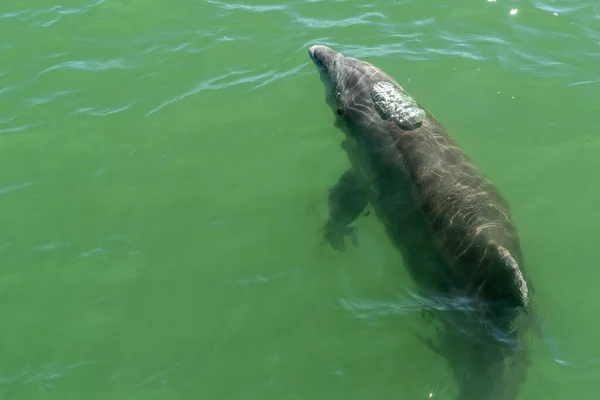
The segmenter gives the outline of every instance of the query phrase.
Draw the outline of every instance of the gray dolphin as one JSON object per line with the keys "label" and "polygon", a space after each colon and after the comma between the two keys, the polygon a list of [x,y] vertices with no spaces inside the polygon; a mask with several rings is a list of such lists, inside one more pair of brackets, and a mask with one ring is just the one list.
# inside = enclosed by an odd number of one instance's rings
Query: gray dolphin
{"label": "gray dolphin", "polygon": [[[452,139],[441,124],[396,81],[374,65],[343,55],[324,45],[315,45],[309,49],[309,55],[317,68],[325,88],[326,100],[335,115],[335,125],[346,135],[342,146],[347,153],[351,166],[329,191],[329,218],[325,225],[325,239],[337,250],[344,249],[344,237],[349,231],[349,226],[370,203],[395,244],[402,249],[412,276],[422,288],[447,295],[456,294],[472,298],[477,314],[497,331],[510,333],[519,314],[530,309],[531,288],[523,274],[523,258],[518,233],[511,219],[508,202]],[[505,357],[505,348],[493,352],[471,344],[470,337],[461,347],[474,349],[466,362],[483,369]],[[466,380],[461,390],[463,394],[474,388],[473,381]],[[480,398],[486,390],[486,382],[469,398]],[[495,360],[485,360],[480,352],[499,355]],[[455,331],[445,338],[455,340]]]}

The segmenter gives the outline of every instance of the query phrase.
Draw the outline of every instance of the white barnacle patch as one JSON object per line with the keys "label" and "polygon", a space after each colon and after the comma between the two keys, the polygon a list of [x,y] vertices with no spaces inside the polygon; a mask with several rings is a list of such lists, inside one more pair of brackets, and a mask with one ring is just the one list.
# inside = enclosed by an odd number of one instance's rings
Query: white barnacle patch
{"label": "white barnacle patch", "polygon": [[408,129],[413,129],[417,127],[422,123],[426,116],[426,112],[418,106],[417,102],[411,97],[393,84],[385,81],[379,81],[374,86],[371,95],[377,109],[384,119],[393,119],[401,128]]}

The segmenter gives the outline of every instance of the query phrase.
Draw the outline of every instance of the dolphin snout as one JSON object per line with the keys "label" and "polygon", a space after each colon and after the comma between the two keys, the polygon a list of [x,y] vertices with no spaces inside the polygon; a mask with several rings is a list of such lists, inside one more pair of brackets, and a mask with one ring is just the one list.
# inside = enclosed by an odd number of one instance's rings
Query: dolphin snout
{"label": "dolphin snout", "polygon": [[328,47],[324,45],[314,45],[309,48],[309,53],[311,57],[320,55],[321,54],[333,53],[333,50]]}
{"label": "dolphin snout", "polygon": [[334,59],[338,58],[341,55],[335,51],[327,46],[323,45],[314,45],[309,48],[309,55],[312,61],[319,65],[324,66],[330,66]]}
{"label": "dolphin snout", "polygon": [[314,60],[318,59],[318,50],[325,46],[319,45],[314,45],[309,48],[309,54],[310,58],[314,61]]}

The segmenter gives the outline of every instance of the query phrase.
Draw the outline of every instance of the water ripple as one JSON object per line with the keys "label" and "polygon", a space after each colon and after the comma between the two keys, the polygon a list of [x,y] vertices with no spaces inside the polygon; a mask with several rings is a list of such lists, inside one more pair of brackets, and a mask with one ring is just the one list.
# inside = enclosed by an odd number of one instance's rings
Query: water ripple
{"label": "water ripple", "polygon": [[106,255],[110,254],[111,252],[103,248],[99,247],[100,248],[95,248],[86,252],[83,252],[78,255],[78,258],[86,258],[91,256]]}
{"label": "water ripple", "polygon": [[19,116],[17,115],[14,116],[6,118],[0,118],[0,124],[6,124],[13,121],[14,120]]}
{"label": "water ripple", "polygon": [[58,91],[44,96],[28,99],[26,101],[30,106],[34,106],[44,104],[50,103],[58,98],[77,93],[81,92],[81,90],[64,90],[62,91]]}
{"label": "water ripple", "polygon": [[40,183],[39,182],[32,182],[25,182],[18,184],[7,186],[0,188],[0,195],[1,195],[14,191],[34,185]]}
{"label": "water ripple", "polygon": [[513,47],[506,47],[500,49],[497,56],[498,60],[507,67],[514,68],[535,74],[537,76],[559,76],[564,75],[563,69],[568,68],[573,69],[574,67],[558,60],[554,60],[544,56],[536,55],[531,52],[527,52],[521,51]]}
{"label": "water ripple", "polygon": [[[309,63],[304,63],[301,65],[282,72],[277,72],[277,70],[270,70],[259,74],[249,75],[253,71],[243,70],[235,70],[200,83],[194,88],[182,94],[165,101],[158,106],[147,112],[146,116],[151,115],[172,104],[191,96],[207,90],[217,90],[239,85],[257,82],[261,83],[251,88],[254,89],[263,86],[277,80],[288,76],[297,72]],[[244,77],[230,81],[226,79],[245,74]]]}
{"label": "water ripple", "polygon": [[392,302],[386,302],[364,299],[339,299],[339,303],[344,309],[355,317],[361,319],[372,319],[373,317],[390,316],[404,315],[408,313],[422,310],[422,307],[418,304],[409,300]]}
{"label": "water ripple", "polygon": [[0,14],[0,19],[16,18],[24,16],[27,21],[38,16],[47,14],[70,15],[81,15],[98,6],[106,2],[108,0],[97,0],[77,8],[75,8],[59,5],[53,6],[49,8],[33,10],[29,9],[5,12]]}
{"label": "water ripple", "polygon": [[374,46],[348,45],[341,45],[336,46],[342,53],[359,58],[376,57],[397,54],[405,54],[416,56],[424,56],[422,51],[408,49],[405,43],[392,43],[390,44],[385,44]]}
{"label": "water ripple", "polygon": [[39,389],[41,394],[45,394],[45,389],[54,388],[54,384],[50,383],[60,378],[64,378],[72,374],[71,370],[89,365],[98,364],[97,362],[82,362],[64,366],[62,366],[57,363],[52,362],[35,366],[29,365],[21,369],[21,371],[10,374],[0,376],[0,385],[4,385],[24,383],[35,384]]}
{"label": "water ripple", "polygon": [[208,3],[216,6],[219,8],[226,10],[240,10],[254,12],[259,12],[257,13],[272,11],[279,11],[287,9],[287,5],[251,5],[245,4],[225,3],[214,0],[204,0]]}
{"label": "water ripple", "polygon": [[292,22],[299,23],[307,27],[314,28],[348,27],[352,25],[365,24],[370,24],[374,23],[368,18],[375,17],[380,18],[387,21],[387,17],[383,14],[378,12],[369,12],[359,16],[338,20],[323,19],[303,17],[296,14],[296,15]]}
{"label": "water ripple", "polygon": [[9,85],[9,86],[2,88],[0,88],[0,95],[4,93],[8,92],[16,88],[18,86],[14,85]]}
{"label": "water ripple", "polygon": [[0,19],[5,19],[18,17],[25,14],[29,13],[32,10],[22,10],[18,11],[12,11],[8,12],[0,13]]}
{"label": "water ripple", "polygon": [[108,0],[97,0],[79,8],[73,8],[62,6],[54,6],[46,10],[39,12],[42,13],[50,13],[55,12],[61,15],[78,15],[83,14],[91,9],[100,5]]}
{"label": "water ripple", "polygon": [[100,61],[69,61],[58,64],[50,67],[40,72],[38,75],[39,76],[55,70],[65,69],[80,70],[96,72],[109,70],[114,69],[130,69],[134,67],[129,65],[122,59],[112,59],[114,60]]}
{"label": "water ripple", "polygon": [[34,246],[32,248],[33,251],[38,252],[45,252],[55,250],[53,249],[68,247],[72,246],[73,245],[69,242],[65,242],[57,241],[59,242],[54,242],[44,243],[40,245]]}
{"label": "water ripple", "polygon": [[595,79],[597,80],[589,80],[574,82],[568,85],[569,87],[583,85],[596,83],[600,83],[600,79]]}
{"label": "water ripple", "polygon": [[[41,123],[33,123],[31,124],[27,124],[15,127],[9,128],[0,129],[0,134],[12,133],[24,131],[30,128],[42,125]],[[0,194],[2,194],[1,191]]]}
{"label": "water ripple", "polygon": [[530,3],[535,7],[541,10],[547,11],[553,13],[565,14],[580,10],[589,7],[589,5],[585,3],[571,4],[566,5],[546,4],[541,1],[537,0],[530,0]]}
{"label": "water ripple", "polygon": [[456,56],[469,59],[478,60],[483,60],[487,58],[467,51],[461,50],[455,50],[447,48],[426,48],[425,50],[428,52],[439,55],[447,55]]}
{"label": "water ripple", "polygon": [[35,25],[45,28],[52,26],[52,25],[60,20],[60,18],[56,18],[54,19],[42,22],[36,22]]}
{"label": "water ripple", "polygon": [[52,53],[42,58],[45,59],[50,59],[59,58],[68,54],[68,52],[55,52],[57,53]]}
{"label": "water ripple", "polygon": [[267,73],[267,77],[264,81],[257,85],[253,86],[250,90],[253,90],[264,86],[277,80],[293,75],[297,73],[310,63],[306,62],[294,68],[278,73],[275,71],[271,71]]}
{"label": "water ripple", "polygon": [[133,103],[121,107],[113,108],[109,108],[101,110],[97,110],[92,107],[83,107],[78,109],[73,113],[78,114],[85,114],[95,116],[105,116],[125,111],[131,108],[135,104]]}

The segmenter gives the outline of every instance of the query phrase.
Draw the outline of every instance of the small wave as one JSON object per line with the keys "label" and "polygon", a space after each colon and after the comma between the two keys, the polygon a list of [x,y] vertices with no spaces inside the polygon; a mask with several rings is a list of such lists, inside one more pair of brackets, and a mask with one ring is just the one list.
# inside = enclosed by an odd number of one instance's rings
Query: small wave
{"label": "small wave", "polygon": [[478,43],[480,42],[497,44],[502,45],[509,45],[509,42],[499,37],[493,36],[488,36],[479,34],[475,34],[459,35],[444,31],[440,31],[439,36],[441,39],[457,44],[474,43]]}
{"label": "small wave", "polygon": [[61,378],[63,378],[70,374],[74,369],[93,364],[99,364],[95,362],[82,362],[65,366],[57,365],[59,363],[51,362],[33,366],[29,365],[21,369],[21,371],[6,375],[0,376],[0,384],[4,385],[9,384],[25,383],[34,384],[42,391],[48,388],[54,387],[54,384],[49,382]]}
{"label": "small wave", "polygon": [[9,128],[0,129],[0,134],[12,133],[24,131],[30,128],[35,127],[41,125],[41,123],[34,123],[32,124],[28,124],[15,127]]}
{"label": "small wave", "polygon": [[260,13],[264,12],[275,11],[281,11],[287,9],[287,5],[250,5],[246,4],[226,3],[221,2],[214,0],[204,0],[208,3],[216,6],[222,9],[229,10],[241,10]]}
{"label": "small wave", "polygon": [[[169,52],[173,52],[173,53],[182,51],[186,53],[192,54],[196,54],[200,53],[204,51],[204,48],[197,48],[193,47],[193,45],[195,43],[187,42],[186,43],[178,44],[168,50]],[[220,39],[216,39],[216,41],[221,41]]]}
{"label": "small wave", "polygon": [[398,54],[412,55],[416,56],[423,55],[423,51],[416,51],[408,49],[406,43],[400,43],[384,44],[372,47],[355,45],[338,45],[339,51],[346,55],[359,58],[376,57]]}
{"label": "small wave", "polygon": [[29,13],[31,10],[28,9],[26,10],[12,11],[8,12],[0,13],[0,19],[5,19],[18,17],[25,14]]}
{"label": "small wave", "polygon": [[86,258],[91,256],[106,255],[111,253],[107,250],[103,248],[95,248],[93,249],[79,254],[78,257],[81,258]]}
{"label": "small wave", "polygon": [[47,56],[42,58],[43,59],[51,59],[58,58],[64,56],[68,54],[68,52],[56,52],[58,53],[53,53]]}
{"label": "small wave", "polygon": [[[578,25],[578,29],[583,30],[585,34],[588,38],[594,45],[595,50],[596,48],[596,44],[600,42],[600,31],[596,29],[592,28],[582,25]],[[578,37],[577,40],[580,41],[582,37]]]}
{"label": "small wave", "polygon": [[8,92],[16,88],[16,85],[11,85],[0,89],[0,95],[4,93]]}
{"label": "small wave", "polygon": [[25,188],[40,183],[38,182],[25,182],[23,183],[7,186],[0,188],[0,195],[3,195],[10,192]]}
{"label": "small wave", "polygon": [[589,6],[589,4],[582,3],[576,4],[561,5],[549,4],[544,3],[538,0],[530,0],[530,3],[536,8],[553,13],[565,14],[569,13],[583,9]]}
{"label": "small wave", "polygon": [[306,66],[311,64],[307,62],[299,66],[280,73],[275,73],[275,71],[270,72],[269,77],[259,84],[252,87],[250,90],[254,90],[258,88],[262,87],[275,81],[292,75],[299,72],[301,70]]}
{"label": "small wave", "polygon": [[544,342],[549,348],[552,354],[552,358],[555,363],[566,368],[570,368],[589,369],[595,367],[600,367],[600,358],[594,357],[583,356],[572,350],[565,350],[560,342],[550,334],[546,333],[545,336]]}
{"label": "small wave", "polygon": [[425,51],[435,54],[439,55],[456,56],[469,59],[478,60],[485,60],[486,57],[475,54],[474,53],[462,50],[458,50],[439,48],[441,49],[431,48],[426,48]]}
{"label": "small wave", "polygon": [[334,20],[311,18],[304,17],[296,15],[292,22],[299,23],[307,27],[314,28],[349,27],[347,26],[362,24],[370,24],[373,22],[368,19],[374,17],[380,18],[386,20],[388,19],[384,14],[377,12],[369,12],[356,17],[349,18],[340,20]]}
{"label": "small wave", "polygon": [[50,103],[60,97],[63,97],[72,94],[77,93],[82,91],[80,90],[68,90],[64,91],[60,91],[50,94],[46,96],[28,99],[26,101],[32,106]]}
{"label": "small wave", "polygon": [[40,72],[37,76],[40,76],[49,72],[62,69],[81,70],[95,72],[104,71],[114,69],[129,69],[134,68],[129,65],[122,59],[112,59],[114,60],[102,61],[68,61],[50,67]]}
{"label": "small wave", "polygon": [[286,273],[283,272],[275,274],[269,276],[265,276],[259,275],[255,277],[248,278],[244,278],[237,280],[232,283],[236,284],[240,284],[244,285],[253,284],[265,284],[274,281],[283,277],[287,275]]}
{"label": "small wave", "polygon": [[239,85],[263,81],[257,87],[263,86],[276,80],[296,72],[309,63],[304,64],[286,71],[278,73],[276,69],[255,75],[247,76],[231,81],[219,82],[235,76],[244,75],[252,72],[248,70],[235,70],[213,78],[201,83],[191,90],[165,101],[158,106],[146,113],[146,116],[151,115],[172,104],[181,101],[190,96],[195,95],[203,91],[210,90],[217,90]]}
{"label": "small wave", "polygon": [[513,69],[517,69],[535,74],[537,76],[563,76],[565,68],[572,68],[572,66],[560,61],[518,50],[513,47],[511,48],[501,48],[501,51],[497,55],[498,60],[508,68]]}
{"label": "small wave", "polygon": [[42,22],[37,22],[33,25],[36,25],[44,28],[52,26],[52,25],[60,20],[60,18],[56,18],[54,19]]}
{"label": "small wave", "polygon": [[31,19],[39,16],[48,14],[69,15],[79,15],[83,14],[107,1],[108,0],[97,0],[77,8],[73,8],[60,5],[49,7],[51,8],[33,10],[29,9],[5,12],[0,14],[0,19],[4,19],[22,17],[26,20],[31,20]]}
{"label": "small wave", "polygon": [[45,252],[53,250],[58,248],[62,248],[67,247],[72,245],[68,242],[62,242],[58,241],[60,242],[52,242],[46,243],[36,246],[33,247],[32,250],[38,252]]}
{"label": "small wave", "polygon": [[437,296],[424,297],[408,290],[406,296],[397,301],[380,301],[360,299],[340,299],[339,302],[346,310],[358,318],[364,319],[368,319],[379,316],[388,316],[405,315],[409,313],[417,311],[434,310],[440,312],[449,312],[454,311],[469,312],[477,310],[473,299],[462,296],[455,296],[451,297]]}
{"label": "small wave", "polygon": [[416,20],[411,22],[411,25],[420,27],[434,23],[436,20],[436,18],[432,17],[430,18],[428,18],[420,20]]}
{"label": "small wave", "polygon": [[43,125],[42,123],[30,123],[32,124],[27,124],[19,126],[1,129],[0,130],[0,134],[5,134],[10,133],[21,132],[27,130],[27,129]]}
{"label": "small wave", "polygon": [[17,115],[14,116],[5,118],[0,118],[0,124],[5,124],[11,122],[17,118],[19,116]]}
{"label": "small wave", "polygon": [[588,80],[575,82],[568,85],[568,87],[583,85],[591,84],[596,83],[600,83],[600,79],[595,79],[597,80]]}
{"label": "small wave", "polygon": [[47,9],[35,11],[33,14],[33,16],[52,13],[56,13],[62,15],[80,15],[85,13],[91,9],[96,7],[106,2],[108,0],[97,0],[82,6],[78,8],[73,8],[60,5],[54,6]]}
{"label": "small wave", "polygon": [[135,104],[133,103],[118,108],[98,110],[94,108],[90,107],[85,107],[77,109],[74,113],[77,114],[85,114],[95,116],[105,116],[125,111],[131,108]]}
{"label": "small wave", "polygon": [[[157,30],[152,33],[136,38],[131,43],[138,45],[144,45],[155,46],[157,49],[161,47],[156,45],[159,41],[164,43],[184,37],[193,37],[198,38],[215,37],[227,29],[224,27],[217,27],[219,28],[203,29],[183,29],[175,31],[163,30]],[[84,42],[89,42],[96,43],[98,40],[84,37],[78,37],[77,39]]]}
{"label": "small wave", "polygon": [[184,362],[179,362],[175,364],[153,374],[135,383],[130,384],[129,387],[140,388],[148,385],[157,381],[161,382],[165,382],[165,377],[172,372],[179,368]]}
{"label": "small wave", "polygon": [[388,316],[405,315],[408,313],[422,310],[422,306],[417,303],[407,300],[396,302],[384,302],[371,300],[355,299],[340,299],[339,302],[343,308],[355,317],[361,319],[370,319],[374,317]]}
{"label": "small wave", "polygon": [[148,73],[135,78],[137,80],[142,80],[150,78],[158,75],[158,72],[150,72],[152,73]]}

